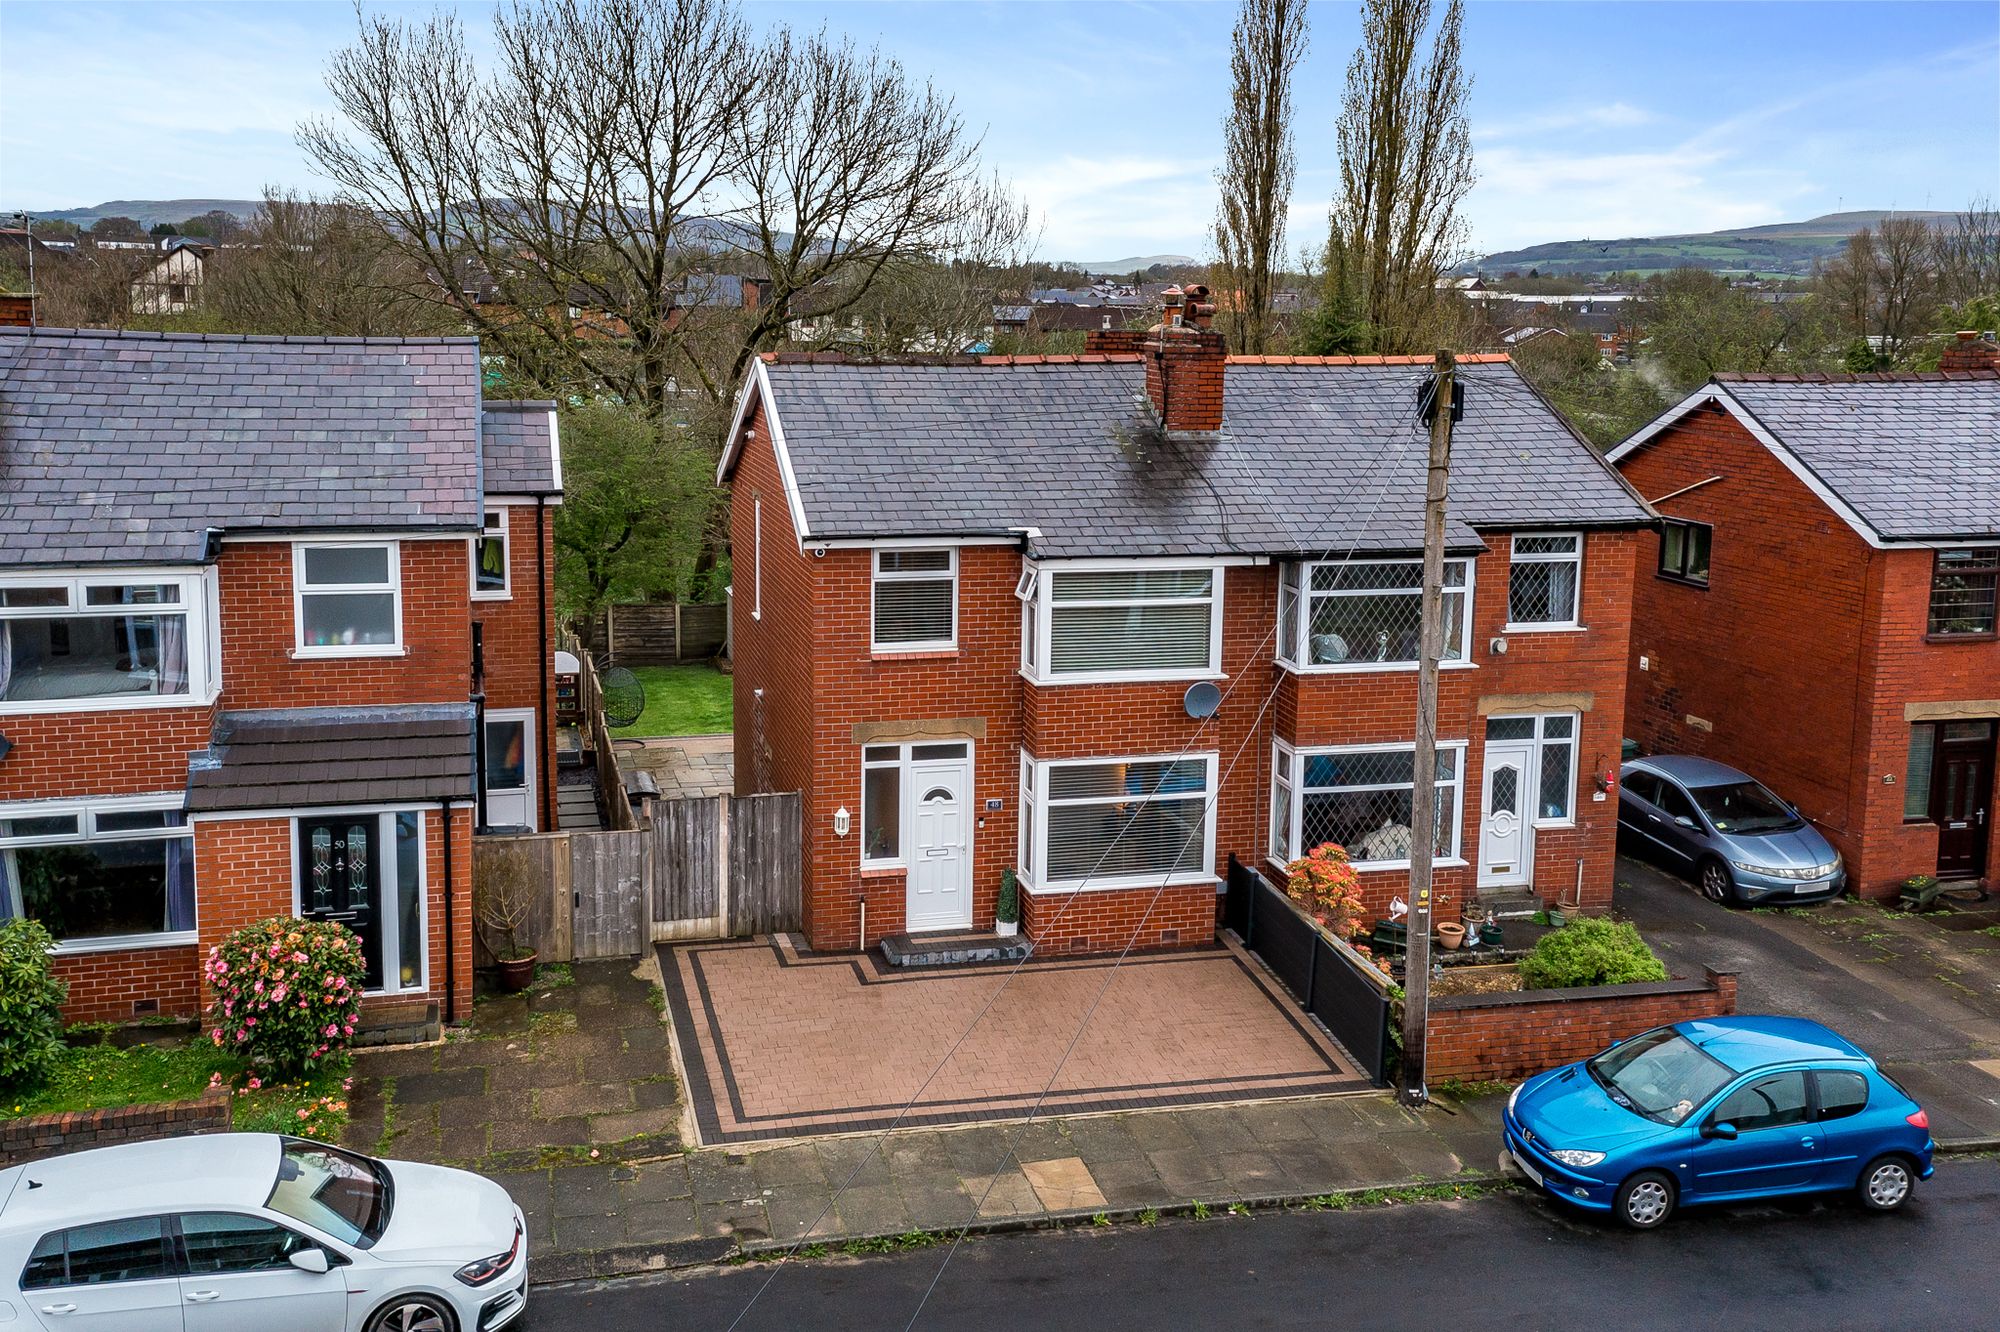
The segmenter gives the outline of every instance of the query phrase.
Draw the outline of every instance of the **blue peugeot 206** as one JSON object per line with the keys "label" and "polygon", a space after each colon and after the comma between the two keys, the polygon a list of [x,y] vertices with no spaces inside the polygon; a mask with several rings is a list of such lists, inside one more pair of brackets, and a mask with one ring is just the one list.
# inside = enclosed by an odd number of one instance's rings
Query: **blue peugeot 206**
{"label": "blue peugeot 206", "polygon": [[1538,1186],[1565,1203],[1613,1216],[1635,1229],[1658,1227],[1679,1205],[1744,1200],[1810,1192],[1852,1191],[1869,1210],[1892,1211],[1908,1200],[1917,1180],[1930,1178],[1934,1146],[1926,1113],[1861,1050],[1823,1025],[1802,1018],[1735,1016],[1683,1022],[1641,1033],[1589,1059],[1531,1077],[1511,1095],[1503,1117],[1506,1146],[1515,1163]]}

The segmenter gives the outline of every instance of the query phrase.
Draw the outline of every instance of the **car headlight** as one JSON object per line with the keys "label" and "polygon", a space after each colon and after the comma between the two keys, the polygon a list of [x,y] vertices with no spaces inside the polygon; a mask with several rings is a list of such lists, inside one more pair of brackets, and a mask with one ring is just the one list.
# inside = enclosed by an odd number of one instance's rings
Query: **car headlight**
{"label": "car headlight", "polygon": [[1550,1151],[1551,1158],[1564,1165],[1572,1167],[1589,1167],[1601,1162],[1606,1158],[1603,1152],[1570,1149]]}
{"label": "car headlight", "polygon": [[500,1275],[512,1265],[518,1255],[522,1240],[521,1226],[517,1221],[512,1242],[504,1252],[476,1260],[463,1266],[454,1273],[455,1277],[464,1284],[476,1287],[486,1284]]}
{"label": "car headlight", "polygon": [[1514,1112],[1517,1100],[1524,1084],[1516,1086],[1510,1094],[1506,1104],[1506,1109],[1510,1114]]}

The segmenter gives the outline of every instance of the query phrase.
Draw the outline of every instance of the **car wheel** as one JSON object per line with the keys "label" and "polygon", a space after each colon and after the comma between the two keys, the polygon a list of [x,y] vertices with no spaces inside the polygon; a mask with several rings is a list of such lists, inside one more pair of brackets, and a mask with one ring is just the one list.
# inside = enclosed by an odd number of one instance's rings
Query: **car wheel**
{"label": "car wheel", "polygon": [[1703,895],[1718,903],[1729,904],[1735,900],[1736,894],[1733,880],[1726,866],[1718,859],[1710,858],[1703,861],[1698,869],[1698,883]]}
{"label": "car wheel", "polygon": [[1916,1177],[1910,1162],[1905,1157],[1890,1155],[1875,1159],[1862,1171],[1857,1187],[1857,1194],[1864,1207],[1870,1210],[1884,1212],[1897,1210],[1908,1200],[1913,1191]]}
{"label": "car wheel", "polygon": [[1645,1171],[1631,1176],[1620,1187],[1614,1199],[1614,1214],[1625,1226],[1643,1230],[1657,1227],[1671,1215],[1676,1203],[1676,1190],[1673,1180],[1663,1172]]}
{"label": "car wheel", "polygon": [[419,1293],[400,1296],[377,1310],[366,1325],[367,1332],[455,1332],[457,1324],[449,1303],[441,1297]]}

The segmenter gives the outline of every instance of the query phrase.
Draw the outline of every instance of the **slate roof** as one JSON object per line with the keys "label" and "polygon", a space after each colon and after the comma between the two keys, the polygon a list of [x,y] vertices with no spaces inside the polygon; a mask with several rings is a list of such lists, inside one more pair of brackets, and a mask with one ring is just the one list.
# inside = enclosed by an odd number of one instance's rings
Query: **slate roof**
{"label": "slate roof", "polygon": [[482,506],[479,478],[480,382],[477,341],[470,339],[308,339],[0,328],[0,566],[111,563],[196,563],[203,557],[205,529],[280,532],[479,528]]}
{"label": "slate roof", "polygon": [[484,492],[489,495],[528,495],[557,493],[561,488],[549,418],[557,405],[551,401],[505,400],[487,402],[484,407],[482,449],[484,468]]}
{"label": "slate roof", "polygon": [[1717,376],[1718,385],[1884,539],[2000,538],[2000,373],[1971,371],[1929,376]]}
{"label": "slate roof", "polygon": [[217,721],[209,752],[190,760],[187,805],[190,812],[335,806],[348,804],[472,797],[474,706],[466,703],[224,712]]}
{"label": "slate roof", "polygon": [[[1169,441],[1150,426],[1144,402],[1144,369],[1135,358],[1049,363],[890,365],[785,362],[764,365],[811,536],[822,538],[1001,534],[1028,526],[1041,529],[1031,548],[1041,556],[1317,554],[1330,549],[1403,553],[1421,548],[1427,439],[1415,409],[1423,365],[1233,361],[1226,367],[1224,429],[1213,442]],[[1478,549],[1477,527],[1638,525],[1652,520],[1644,504],[1506,363],[1466,363],[1466,414],[1454,433],[1450,542],[1454,549]]]}

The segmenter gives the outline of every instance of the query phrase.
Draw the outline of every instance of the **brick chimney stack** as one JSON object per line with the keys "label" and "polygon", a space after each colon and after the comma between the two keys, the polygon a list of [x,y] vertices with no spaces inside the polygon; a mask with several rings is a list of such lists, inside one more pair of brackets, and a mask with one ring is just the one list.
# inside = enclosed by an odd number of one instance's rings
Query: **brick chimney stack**
{"label": "brick chimney stack", "polygon": [[1208,302],[1208,288],[1194,284],[1185,290],[1171,286],[1163,295],[1163,320],[1150,331],[1141,349],[1145,358],[1147,394],[1163,429],[1171,437],[1217,435],[1222,425],[1226,349],[1222,336],[1211,328],[1215,307]]}
{"label": "brick chimney stack", "polygon": [[1940,371],[2000,370],[2000,342],[1996,342],[1993,332],[1983,334],[1970,330],[1958,331],[1955,340],[1940,356],[1939,367]]}

